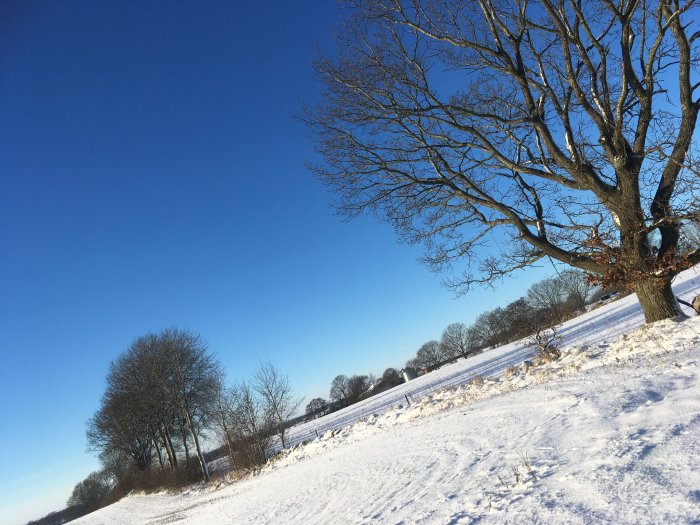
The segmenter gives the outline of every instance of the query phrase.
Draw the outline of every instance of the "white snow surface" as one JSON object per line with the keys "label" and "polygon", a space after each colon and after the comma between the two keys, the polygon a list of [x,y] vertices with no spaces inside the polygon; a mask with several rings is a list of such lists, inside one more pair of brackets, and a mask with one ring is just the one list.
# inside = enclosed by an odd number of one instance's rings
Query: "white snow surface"
{"label": "white snow surface", "polygon": [[[229,524],[412,524],[529,523],[700,524],[700,317],[664,321],[639,328],[643,321],[635,296],[629,296],[576,318],[560,327],[563,355],[558,362],[501,374],[508,365],[521,362],[533,352],[522,341],[453,364],[390,391],[384,400],[372,398],[340,412],[293,429],[298,441],[317,428],[330,428],[311,441],[294,447],[266,466],[260,474],[236,481],[222,480],[176,493],[133,495],[74,522],[94,524],[157,524],[176,523]],[[691,299],[700,289],[700,280],[693,269],[679,276],[674,290],[682,299]],[[477,374],[487,379],[483,382],[464,382]]]}

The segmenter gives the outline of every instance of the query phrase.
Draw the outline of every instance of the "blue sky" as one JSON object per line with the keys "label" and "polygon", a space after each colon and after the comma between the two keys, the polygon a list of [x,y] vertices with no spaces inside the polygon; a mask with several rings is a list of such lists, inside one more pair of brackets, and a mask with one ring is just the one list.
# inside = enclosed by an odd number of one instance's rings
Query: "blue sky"
{"label": "blue sky", "polygon": [[497,290],[478,290],[459,300],[440,285],[441,279],[416,262],[420,249],[398,244],[390,226],[366,216],[346,224],[329,207],[332,197],[303,166],[314,155],[305,128],[291,116],[318,95],[311,64],[318,48],[332,50],[332,34],[343,14],[333,2],[101,2],[75,0],[0,2],[0,328],[2,333],[0,379],[0,445],[5,455],[0,483],[0,504],[9,523],[19,523],[62,508],[74,485],[99,465],[86,449],[85,422],[97,408],[109,363],[137,336],[177,325],[200,333],[226,368],[231,381],[248,378],[259,361],[273,361],[288,374],[296,390],[307,398],[327,395],[331,379],[339,373],[380,373],[388,366],[401,367],[424,341],[437,337],[449,322],[472,322],[480,312],[518,298],[545,270],[536,270],[505,281]]}

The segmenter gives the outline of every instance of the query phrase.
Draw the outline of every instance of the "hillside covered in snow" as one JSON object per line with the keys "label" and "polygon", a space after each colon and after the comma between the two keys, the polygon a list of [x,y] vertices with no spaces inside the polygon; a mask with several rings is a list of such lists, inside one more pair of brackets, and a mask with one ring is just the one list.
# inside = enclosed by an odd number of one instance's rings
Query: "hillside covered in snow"
{"label": "hillside covered in snow", "polygon": [[[286,451],[256,475],[240,480],[226,480],[172,494],[132,495],[75,522],[95,524],[128,523],[160,524],[171,523],[289,524],[310,523],[429,523],[452,524],[485,523],[700,523],[700,316],[680,321],[670,320],[639,328],[640,319],[633,295],[571,321],[562,330],[562,359],[536,367],[506,367],[529,356],[524,344],[492,351],[428,375],[414,382],[411,402],[379,403],[375,413],[369,399],[362,418],[345,414],[346,426],[317,421],[334,428],[319,433],[320,437]],[[697,289],[695,274],[686,273],[675,292],[683,297]],[[464,383],[464,377],[474,378],[476,368],[480,379]],[[297,430],[298,438],[309,433],[303,427]],[[462,383],[454,380],[461,369]]]}

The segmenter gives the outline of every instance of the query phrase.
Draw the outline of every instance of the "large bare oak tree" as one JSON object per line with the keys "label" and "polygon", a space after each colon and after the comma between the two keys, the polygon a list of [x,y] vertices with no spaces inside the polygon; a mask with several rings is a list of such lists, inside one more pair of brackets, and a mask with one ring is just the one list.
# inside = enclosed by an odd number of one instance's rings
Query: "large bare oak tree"
{"label": "large bare oak tree", "polygon": [[323,85],[322,102],[306,114],[324,162],[311,167],[340,195],[339,208],[350,216],[372,209],[392,222],[406,241],[426,243],[426,263],[440,271],[458,260],[465,266],[452,283],[462,287],[487,282],[548,257],[597,275],[606,283],[623,283],[636,291],[648,322],[681,314],[671,290],[671,279],[680,271],[700,261],[700,251],[679,250],[679,233],[683,222],[698,216],[698,161],[692,152],[700,101],[698,94],[698,25],[696,0],[358,0],[349,2],[351,16],[341,31],[338,58],[321,58],[316,65]]}

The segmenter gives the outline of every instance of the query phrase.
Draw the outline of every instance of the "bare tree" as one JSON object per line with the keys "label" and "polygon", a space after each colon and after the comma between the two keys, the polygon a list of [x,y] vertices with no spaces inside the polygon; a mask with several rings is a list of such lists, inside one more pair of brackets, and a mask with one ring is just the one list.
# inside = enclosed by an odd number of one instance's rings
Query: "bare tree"
{"label": "bare tree", "polygon": [[171,468],[177,468],[177,454],[175,445],[178,419],[178,411],[172,391],[172,375],[167,365],[167,359],[164,353],[164,348],[158,335],[154,334],[148,334],[136,339],[129,348],[124,365],[128,370],[124,379],[128,385],[129,389],[138,388],[140,393],[138,405],[152,420],[150,424],[154,448],[158,456],[161,469],[163,465],[163,460],[161,448],[165,450],[168,461]]}
{"label": "bare tree", "polygon": [[235,439],[235,456],[232,460],[234,464],[242,468],[256,468],[266,462],[271,439],[274,434],[274,422],[271,418],[270,411],[266,408],[264,400],[246,383],[242,383],[232,388],[234,403],[234,409],[232,417]]}
{"label": "bare tree", "polygon": [[421,367],[421,364],[418,359],[414,357],[406,361],[405,366],[406,369],[414,369],[415,371],[419,371]]}
{"label": "bare tree", "polygon": [[328,404],[326,400],[322,398],[318,397],[312,399],[306,406],[305,412],[307,416],[318,417],[324,416],[328,408]]}
{"label": "bare tree", "polygon": [[172,388],[171,393],[182,418],[183,422],[193,441],[203,480],[209,481],[209,471],[203,452],[200,438],[208,426],[215,411],[219,392],[221,371],[218,362],[207,353],[207,345],[199,334],[179,329],[166,329],[159,336],[159,344],[163,351],[172,380]]}
{"label": "bare tree", "polygon": [[531,330],[530,321],[532,314],[532,308],[527,302],[525,298],[520,298],[506,305],[504,312],[508,329],[508,340],[510,341],[518,339],[529,334]]}
{"label": "bare tree", "polygon": [[403,383],[403,379],[398,371],[394,368],[390,367],[385,370],[382,375],[382,379],[389,382],[394,384],[398,384]]}
{"label": "bare tree", "polygon": [[352,375],[347,382],[347,398],[349,403],[355,403],[361,400],[371,385],[368,375]]}
{"label": "bare tree", "polygon": [[112,452],[100,454],[99,458],[103,467],[102,471],[113,482],[113,496],[115,499],[126,496],[135,487],[135,472],[128,456],[121,451],[112,451]]}
{"label": "bare tree", "polygon": [[177,467],[175,436],[180,430],[187,460],[187,432],[194,443],[203,479],[207,480],[209,476],[200,441],[216,412],[216,404],[219,394],[221,372],[217,361],[207,353],[206,345],[200,336],[183,330],[169,329],[157,334],[150,334],[136,339],[129,349],[112,363],[107,378],[107,385],[100,407],[88,423],[87,435],[89,446],[105,457],[130,457],[141,472],[150,469],[155,454],[162,468],[166,465],[162,452],[165,451],[171,467]]}
{"label": "bare tree", "polygon": [[466,358],[470,352],[474,351],[475,343],[473,336],[473,332],[463,323],[452,323],[446,327],[442,334],[440,343],[442,354],[447,358],[455,359],[460,356]]}
{"label": "bare tree", "polygon": [[75,486],[70,497],[67,502],[67,506],[75,506],[83,508],[86,513],[94,511],[103,506],[109,497],[113,487],[110,478],[102,471],[97,472],[93,472]]}
{"label": "bare tree", "polygon": [[265,403],[266,409],[275,425],[277,433],[281,442],[282,448],[286,448],[286,423],[301,405],[303,398],[295,397],[287,376],[278,370],[275,366],[270,363],[260,365],[254,376],[254,387],[263,399]]}
{"label": "bare tree", "polygon": [[593,284],[586,277],[584,272],[573,269],[561,271],[558,277],[563,290],[569,299],[572,300],[578,310],[583,312],[594,288]]}
{"label": "bare tree", "polygon": [[507,315],[503,308],[498,307],[496,309],[482,313],[477,318],[472,328],[474,336],[478,342],[480,347],[487,346],[495,348],[509,341],[509,327]]}
{"label": "bare tree", "polygon": [[436,366],[440,364],[445,360],[440,343],[436,340],[431,340],[422,345],[417,352],[416,358],[419,363],[421,368],[426,368],[428,369]]}
{"label": "bare tree", "polygon": [[[128,360],[123,355],[111,364],[107,380],[107,387],[100,404],[99,408],[87,424],[87,439],[89,448],[104,455],[117,454],[130,458],[134,466],[143,471],[150,468],[153,457],[153,420],[140,404],[143,391],[139,389],[138,375],[134,376],[129,374]],[[129,376],[134,380],[129,383],[124,382]]]}
{"label": "bare tree", "polygon": [[682,314],[670,286],[676,273],[700,261],[700,249],[684,254],[677,249],[681,222],[698,214],[697,184],[700,165],[692,148],[700,104],[697,65],[698,33],[690,35],[696,0],[661,0],[654,2],[595,0],[352,0],[351,21],[343,26],[338,60],[320,58],[316,67],[324,86],[322,102],[306,116],[325,162],[311,168],[340,195],[338,209],[352,216],[370,209],[382,214],[408,242],[425,242],[427,263],[438,271],[459,260],[467,267],[455,287],[488,282],[547,257],[600,276],[602,284],[623,283],[635,290],[648,323]]}
{"label": "bare tree", "polygon": [[215,419],[220,441],[227,447],[229,456],[232,461],[235,456],[235,448],[234,444],[235,438],[235,430],[233,420],[237,401],[235,389],[227,389],[224,385],[223,373],[218,379],[219,383],[215,406]]}
{"label": "bare tree", "polygon": [[345,374],[340,374],[332,380],[330,392],[329,396],[333,401],[348,404],[349,400],[348,389],[348,378]]}
{"label": "bare tree", "polygon": [[533,309],[539,309],[546,312],[551,320],[557,322],[562,321],[563,311],[563,307],[566,300],[566,296],[562,281],[557,278],[547,278],[533,284],[529,289],[527,293],[527,299]]}

